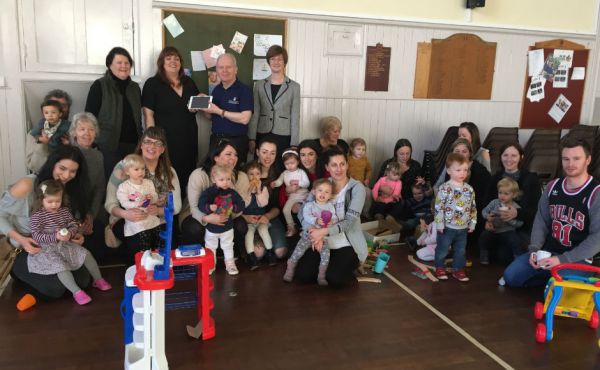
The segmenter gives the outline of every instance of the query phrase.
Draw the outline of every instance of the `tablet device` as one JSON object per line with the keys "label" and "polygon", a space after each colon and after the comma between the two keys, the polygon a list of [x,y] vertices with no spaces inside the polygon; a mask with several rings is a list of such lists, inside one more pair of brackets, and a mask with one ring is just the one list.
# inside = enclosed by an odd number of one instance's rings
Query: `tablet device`
{"label": "tablet device", "polygon": [[188,104],[188,109],[204,109],[208,108],[212,100],[212,96],[191,96],[189,101]]}

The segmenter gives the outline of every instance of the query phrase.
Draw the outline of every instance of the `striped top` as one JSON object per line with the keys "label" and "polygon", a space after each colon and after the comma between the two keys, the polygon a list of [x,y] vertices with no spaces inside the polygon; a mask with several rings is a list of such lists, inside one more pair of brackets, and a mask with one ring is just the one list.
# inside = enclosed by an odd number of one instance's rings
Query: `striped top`
{"label": "striped top", "polygon": [[49,212],[43,208],[40,209],[31,215],[30,221],[30,225],[33,239],[42,247],[57,243],[56,233],[62,228],[66,228],[71,234],[73,236],[77,233],[78,225],[73,216],[67,207],[60,207],[56,213]]}

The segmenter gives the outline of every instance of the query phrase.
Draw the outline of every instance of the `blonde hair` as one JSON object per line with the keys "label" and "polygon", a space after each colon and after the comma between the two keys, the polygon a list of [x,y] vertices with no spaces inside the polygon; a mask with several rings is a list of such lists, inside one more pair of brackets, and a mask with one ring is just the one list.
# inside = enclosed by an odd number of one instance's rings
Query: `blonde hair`
{"label": "blonde hair", "polygon": [[391,174],[394,174],[400,176],[401,174],[401,170],[399,162],[393,161],[387,164],[385,171],[385,175],[388,176]]}
{"label": "blonde hair", "polygon": [[338,118],[334,116],[329,116],[322,118],[320,121],[320,127],[321,135],[325,134],[330,130],[334,128],[338,128],[340,129],[342,128],[342,124],[339,118]]}
{"label": "blonde hair", "polygon": [[121,162],[123,166],[124,170],[126,170],[135,165],[140,165],[140,166],[145,168],[145,163],[142,156],[137,154],[128,154]]}
{"label": "blonde hair", "polygon": [[231,168],[226,166],[220,165],[215,164],[211,169],[210,175],[212,181],[217,174],[229,174],[231,177],[233,172]]}
{"label": "blonde hair", "polygon": [[520,191],[518,182],[511,178],[505,177],[504,176],[497,184],[497,189],[500,190],[501,188],[505,188],[509,190],[510,192],[514,194],[515,197],[519,195]]}
{"label": "blonde hair", "polygon": [[349,145],[351,149],[353,149],[357,146],[361,145],[367,147],[366,142],[364,139],[360,138],[355,138],[353,139],[352,139]]}

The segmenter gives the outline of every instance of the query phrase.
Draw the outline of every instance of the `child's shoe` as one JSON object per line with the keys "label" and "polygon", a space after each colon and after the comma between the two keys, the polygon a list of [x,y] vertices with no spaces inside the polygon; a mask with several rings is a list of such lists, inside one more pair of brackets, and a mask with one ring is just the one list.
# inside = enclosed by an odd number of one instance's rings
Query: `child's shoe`
{"label": "child's shoe", "polygon": [[293,280],[295,270],[296,266],[296,263],[295,263],[290,260],[288,260],[287,264],[287,268],[282,279],[287,282],[292,282]]}
{"label": "child's shoe", "polygon": [[459,269],[459,270],[454,271],[452,275],[454,278],[462,282],[467,282],[470,280],[468,276],[466,274],[463,269]]}
{"label": "child's shoe", "polygon": [[434,273],[436,278],[437,278],[440,280],[448,280],[448,275],[445,268],[441,267],[436,268],[436,269]]}
{"label": "child's shoe", "polygon": [[99,278],[93,282],[92,286],[102,291],[107,291],[113,288],[112,287],[104,278],[103,278]]}
{"label": "child's shoe", "polygon": [[225,264],[226,270],[229,275],[235,275],[239,274],[239,272],[235,263],[235,260],[232,258],[233,259],[229,259],[225,260]]}
{"label": "child's shoe", "polygon": [[327,266],[322,266],[320,265],[317,279],[318,285],[323,286],[327,286],[328,284],[326,277]]}
{"label": "child's shoe", "polygon": [[259,262],[254,252],[250,253],[249,253],[247,258],[247,262],[251,271],[253,271],[259,268]]}
{"label": "child's shoe", "polygon": [[274,252],[272,248],[271,250],[267,250],[267,261],[269,266],[273,266],[277,265],[278,261],[277,257]]}
{"label": "child's shoe", "polygon": [[73,294],[73,296],[74,300],[80,305],[84,305],[88,303],[92,300],[83,290],[80,290]]}
{"label": "child's shoe", "polygon": [[286,237],[290,237],[294,236],[297,232],[295,224],[288,224],[287,227]]}

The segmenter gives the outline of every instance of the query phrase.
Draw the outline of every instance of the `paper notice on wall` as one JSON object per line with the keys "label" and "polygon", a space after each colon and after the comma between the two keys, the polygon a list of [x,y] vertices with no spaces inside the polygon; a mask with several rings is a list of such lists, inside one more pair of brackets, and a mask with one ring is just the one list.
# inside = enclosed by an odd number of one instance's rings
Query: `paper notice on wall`
{"label": "paper notice on wall", "polygon": [[167,29],[170,33],[173,38],[175,38],[185,31],[184,30],[176,18],[174,14],[172,14],[165,18],[164,18],[162,22]]}
{"label": "paper notice on wall", "polygon": [[545,79],[541,75],[537,75],[532,77],[526,96],[531,102],[538,102],[543,99],[544,99],[545,95],[544,89]]}
{"label": "paper notice on wall", "polygon": [[271,71],[269,67],[268,63],[266,59],[254,59],[253,64],[253,80],[259,80],[264,79],[271,75]]}
{"label": "paper notice on wall", "polygon": [[237,52],[239,54],[241,54],[244,47],[247,41],[248,37],[248,36],[243,34],[238,31],[237,30],[231,42],[229,47],[233,50]]}
{"label": "paper notice on wall", "polygon": [[567,88],[568,86],[568,68],[565,64],[561,64],[557,70],[553,80],[553,88]]}
{"label": "paper notice on wall", "polygon": [[558,124],[562,120],[564,116],[570,108],[572,104],[564,95],[560,94],[559,96],[552,106],[548,113]]}
{"label": "paper notice on wall", "polygon": [[212,47],[202,51],[202,56],[207,69],[210,68],[214,67],[216,64],[216,58],[211,57]]}
{"label": "paper notice on wall", "polygon": [[552,81],[557,70],[560,65],[560,60],[549,55],[546,59],[543,68],[542,74],[544,78],[548,81]]}
{"label": "paper notice on wall", "polygon": [[193,71],[203,71],[206,69],[202,54],[202,51],[191,51],[190,54],[191,54],[192,68]]}
{"label": "paper notice on wall", "polygon": [[254,34],[254,56],[265,56],[269,48],[273,45],[282,45],[282,35]]}
{"label": "paper notice on wall", "polygon": [[210,56],[215,59],[216,59],[221,55],[226,53],[226,51],[221,43],[220,45],[213,45],[212,49],[211,47],[211,52]]}
{"label": "paper notice on wall", "polygon": [[585,77],[585,67],[574,67],[573,70],[571,78],[571,80],[583,80]]}
{"label": "paper notice on wall", "polygon": [[544,64],[544,58],[543,49],[538,49],[536,50],[530,50],[528,53],[528,70],[529,76],[534,76],[540,74],[543,68]]}
{"label": "paper notice on wall", "polygon": [[554,58],[558,59],[559,60],[561,65],[566,65],[568,69],[572,67],[572,62],[574,51],[572,50],[555,49],[553,54]]}

